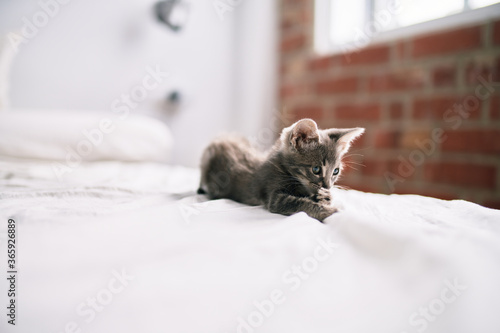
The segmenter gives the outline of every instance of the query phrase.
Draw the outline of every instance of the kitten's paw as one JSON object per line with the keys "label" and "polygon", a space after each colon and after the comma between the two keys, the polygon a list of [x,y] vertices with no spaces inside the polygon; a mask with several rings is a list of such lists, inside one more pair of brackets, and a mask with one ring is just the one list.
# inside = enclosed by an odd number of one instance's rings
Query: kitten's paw
{"label": "kitten's paw", "polygon": [[325,205],[330,205],[332,200],[331,197],[331,193],[328,189],[320,188],[315,196],[315,200],[320,204]]}
{"label": "kitten's paw", "polygon": [[330,216],[339,211],[338,210],[338,209],[332,206],[322,206],[320,209],[319,213],[318,213],[316,218],[320,221],[323,222],[324,220],[325,219]]}

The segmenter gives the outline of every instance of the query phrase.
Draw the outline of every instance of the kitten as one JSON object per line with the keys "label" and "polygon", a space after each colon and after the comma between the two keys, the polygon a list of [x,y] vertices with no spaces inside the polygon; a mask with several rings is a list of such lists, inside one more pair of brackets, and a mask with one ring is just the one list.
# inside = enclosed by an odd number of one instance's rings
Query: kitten
{"label": "kitten", "polygon": [[342,168],[341,159],[348,149],[352,141],[364,132],[363,128],[319,130],[316,123],[310,119],[303,119],[282,130],[280,137],[269,152],[265,154],[253,148],[247,140],[237,137],[227,137],[213,141],[204,151],[201,164],[201,183],[198,193],[207,194],[210,199],[228,198],[249,205],[262,205],[271,212],[288,215],[303,211],[320,222],[337,211],[331,204],[330,189],[338,178]]}

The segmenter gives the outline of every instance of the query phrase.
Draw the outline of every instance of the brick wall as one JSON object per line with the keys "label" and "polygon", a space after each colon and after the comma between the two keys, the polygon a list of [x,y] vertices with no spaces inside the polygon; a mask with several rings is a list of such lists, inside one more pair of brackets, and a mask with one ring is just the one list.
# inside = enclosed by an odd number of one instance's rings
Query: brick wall
{"label": "brick wall", "polygon": [[500,81],[500,20],[393,41],[368,47],[352,53],[318,57],[313,50],[313,1],[299,0],[281,0],[280,79],[280,97],[282,110],[294,120],[306,117],[314,118],[322,128],[339,127],[366,127],[366,133],[354,146],[347,161],[351,168],[346,169],[340,184],[364,191],[384,193],[414,193],[448,199],[461,198],[500,210],[500,85],[487,85],[487,80]]}

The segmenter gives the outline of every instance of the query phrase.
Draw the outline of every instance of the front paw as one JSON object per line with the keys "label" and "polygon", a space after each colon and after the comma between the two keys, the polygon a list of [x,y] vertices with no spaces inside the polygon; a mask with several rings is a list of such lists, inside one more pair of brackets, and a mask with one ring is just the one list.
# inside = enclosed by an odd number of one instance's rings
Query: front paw
{"label": "front paw", "polygon": [[327,189],[321,188],[317,191],[319,192],[314,196],[315,201],[319,203],[321,205],[330,205],[332,200],[331,199],[331,192]]}
{"label": "front paw", "polygon": [[338,212],[338,209],[334,207],[330,206],[325,206],[321,207],[317,217],[318,220],[322,222],[328,217],[332,215],[337,212]]}

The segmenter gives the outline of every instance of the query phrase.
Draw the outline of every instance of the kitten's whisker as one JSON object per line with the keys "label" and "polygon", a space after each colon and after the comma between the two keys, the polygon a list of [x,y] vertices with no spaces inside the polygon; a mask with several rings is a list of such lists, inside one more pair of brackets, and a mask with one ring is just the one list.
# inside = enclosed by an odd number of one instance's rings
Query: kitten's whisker
{"label": "kitten's whisker", "polygon": [[341,161],[343,162],[347,160],[348,161],[356,161],[360,159],[351,160],[349,157],[351,156],[348,156],[347,158],[344,156]]}
{"label": "kitten's whisker", "polygon": [[351,167],[351,165],[356,165],[365,167],[367,166],[361,163],[351,162],[343,162],[343,164],[349,167]]}
{"label": "kitten's whisker", "polygon": [[361,154],[348,153],[344,155],[343,158],[345,158],[353,156],[365,156]]}
{"label": "kitten's whisker", "polygon": [[334,185],[334,187],[339,189],[346,190],[350,190],[353,189],[347,186],[338,185]]}
{"label": "kitten's whisker", "polygon": [[350,151],[350,153],[354,153],[360,151],[371,149],[373,149],[373,147],[365,147],[363,148],[357,148]]}
{"label": "kitten's whisker", "polygon": [[355,169],[357,170],[355,166],[360,166],[365,167],[364,165],[358,164],[350,165],[352,164],[344,164],[345,169],[346,168],[350,168]]}

